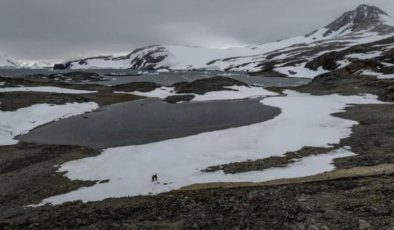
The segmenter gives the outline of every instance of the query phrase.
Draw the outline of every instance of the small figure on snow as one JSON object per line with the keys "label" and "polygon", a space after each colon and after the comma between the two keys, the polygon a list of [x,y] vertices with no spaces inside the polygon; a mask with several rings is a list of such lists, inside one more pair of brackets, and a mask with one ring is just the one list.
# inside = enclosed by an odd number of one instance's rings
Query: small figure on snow
{"label": "small figure on snow", "polygon": [[158,178],[157,174],[153,174],[155,175],[152,175],[152,182],[156,182],[158,179]]}

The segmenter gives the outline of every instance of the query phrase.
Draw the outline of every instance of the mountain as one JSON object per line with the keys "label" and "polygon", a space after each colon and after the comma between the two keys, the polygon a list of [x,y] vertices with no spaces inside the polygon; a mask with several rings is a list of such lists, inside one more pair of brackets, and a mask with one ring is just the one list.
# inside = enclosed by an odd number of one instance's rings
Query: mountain
{"label": "mountain", "polygon": [[8,68],[6,69],[15,68],[20,68],[19,62],[18,64],[17,62],[12,60],[5,55],[1,54],[0,55],[0,68]]}
{"label": "mountain", "polygon": [[392,18],[386,13],[380,9],[374,6],[369,6],[364,4],[359,6],[355,10],[346,12],[340,17],[328,25],[306,36],[309,37],[313,37],[317,39],[333,38],[343,36],[350,36],[360,34],[371,33],[375,32],[380,35],[394,33],[394,19]]}
{"label": "mountain", "polygon": [[53,66],[54,65],[49,62],[43,61],[38,61],[34,62],[23,62],[19,64],[20,68],[29,69],[37,69],[52,68]]}
{"label": "mountain", "polygon": [[55,65],[55,68],[62,69],[116,68],[125,68],[149,70],[158,70],[162,69],[175,70],[207,69],[233,71],[246,71],[252,73],[263,73],[267,75],[278,76],[314,77],[327,71],[324,65],[316,68],[308,64],[321,56],[331,52],[338,52],[354,46],[359,46],[363,44],[370,44],[394,36],[394,19],[376,6],[360,5],[355,9],[346,13],[326,26],[305,35],[260,45],[223,49],[218,49],[189,46],[175,46],[157,45],[140,48],[135,50],[128,55],[115,57],[109,56],[92,57],[70,61]]}

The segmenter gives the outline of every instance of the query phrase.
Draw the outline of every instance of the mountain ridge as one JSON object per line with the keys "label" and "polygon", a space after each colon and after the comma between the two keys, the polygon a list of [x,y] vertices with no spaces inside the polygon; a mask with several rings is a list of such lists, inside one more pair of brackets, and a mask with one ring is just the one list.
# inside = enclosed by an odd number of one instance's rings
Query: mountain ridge
{"label": "mountain ridge", "polygon": [[[291,68],[299,69],[310,78],[325,72],[305,68],[306,64],[324,53],[336,51],[356,45],[374,42],[394,35],[394,19],[382,10],[376,7],[363,4],[351,11],[347,11],[334,21],[319,29],[309,34],[260,45],[221,49],[181,46],[156,45],[138,48],[124,56],[105,56],[91,57],[69,61],[55,65],[54,69],[84,69],[103,68],[126,69],[155,70],[193,70],[197,69],[235,71],[246,71],[251,73],[274,72],[280,75],[292,76],[288,71],[295,72]],[[299,78],[301,73],[293,75]]]}

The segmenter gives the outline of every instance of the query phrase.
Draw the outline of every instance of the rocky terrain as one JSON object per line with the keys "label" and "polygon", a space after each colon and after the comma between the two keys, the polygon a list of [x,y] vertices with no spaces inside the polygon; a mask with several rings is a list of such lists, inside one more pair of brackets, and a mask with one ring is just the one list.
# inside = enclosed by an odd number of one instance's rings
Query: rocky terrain
{"label": "rocky terrain", "polygon": [[[282,96],[287,89],[315,95],[354,95],[373,94],[386,103],[353,105],[333,116],[358,121],[352,128],[352,134],[329,148],[306,146],[300,150],[266,158],[211,166],[201,171],[233,174],[287,167],[305,157],[323,155],[335,148],[350,148],[355,155],[334,159],[335,171],[299,178],[274,180],[260,183],[245,182],[192,184],[178,190],[151,196],[142,196],[115,198],[85,203],[78,201],[53,206],[49,205],[31,207],[48,197],[69,192],[82,187],[105,183],[109,181],[71,180],[56,169],[63,163],[100,154],[101,150],[78,146],[33,144],[20,142],[14,145],[0,146],[0,229],[394,229],[394,98],[393,28],[388,15],[376,7],[362,5],[355,10],[347,12],[339,18],[325,27],[300,38],[291,44],[285,40],[287,45],[261,53],[264,47],[254,47],[257,53],[252,56],[223,57],[201,63],[206,67],[218,65],[229,70],[246,68],[260,74],[284,76],[295,76],[312,73],[317,76],[308,84],[295,87],[271,87]],[[40,75],[11,78],[0,77],[0,88],[23,86],[47,86],[96,91],[88,94],[60,94],[40,92],[0,92],[0,111],[12,111],[38,103],[63,104],[70,102],[95,102],[102,106],[142,98],[131,94],[136,91],[150,92],[164,86],[150,82],[140,82],[109,86],[94,84],[74,84],[102,80],[98,74],[75,72],[62,75]],[[105,64],[142,69],[172,68],[165,61],[176,56],[168,50],[174,47],[151,46],[139,49],[124,57],[105,57],[89,58],[61,64],[57,68],[87,67]],[[196,96],[215,91],[231,91],[230,86],[250,87],[241,81],[223,77],[215,77],[191,82],[182,82],[171,85],[174,91],[183,95],[173,95],[163,99],[170,103],[189,101]],[[365,34],[374,33],[373,39]]]}
{"label": "rocky terrain", "polygon": [[373,176],[289,184],[231,188],[224,188],[179,192],[174,192],[153,196],[113,199],[85,204],[79,202],[69,203],[53,207],[28,208],[12,215],[2,215],[3,220],[0,224],[3,229],[59,229],[174,229],[298,229],[390,229],[394,224],[392,216],[393,210],[393,175],[379,175]]}
{"label": "rocky terrain", "polygon": [[[77,188],[107,181],[72,181],[57,172],[55,166],[71,160],[97,155],[101,151],[77,146],[59,146],[22,143],[12,146],[0,146],[0,198],[1,204],[0,227],[4,229],[62,229],[197,229],[201,228],[228,229],[389,229],[393,226],[394,189],[393,184],[394,172],[389,170],[393,168],[394,108],[390,103],[380,105],[357,105],[335,115],[341,117],[358,121],[359,125],[353,127],[353,133],[349,138],[343,139],[338,146],[350,146],[357,155],[349,157],[336,159],[334,164],[340,171],[296,180],[292,179],[260,184],[244,183],[200,185],[154,196],[145,196],[110,199],[90,203],[72,202],[56,206],[26,207],[49,196],[74,190]],[[393,102],[394,80],[362,76],[343,68],[315,78],[311,83],[291,89],[320,95],[336,93],[350,95],[365,93],[377,94],[382,101]],[[161,85],[142,83],[132,83],[111,88],[105,87],[96,94],[68,95],[56,95],[44,93],[15,92],[1,93],[3,110],[12,110],[38,102],[55,103],[96,100],[98,95],[112,95],[111,90],[151,90]],[[226,174],[268,169],[274,167],[285,167],[301,157],[327,153],[330,148],[314,148],[306,147],[299,151],[287,153],[283,156],[210,167],[207,171],[223,170]],[[244,83],[219,77],[174,85],[175,89],[193,93],[206,92],[234,84],[243,85]],[[6,85],[15,84],[39,85],[35,79],[7,79]],[[46,84],[58,84],[74,87],[65,83],[53,83],[50,78]],[[80,89],[93,86],[81,85]]]}

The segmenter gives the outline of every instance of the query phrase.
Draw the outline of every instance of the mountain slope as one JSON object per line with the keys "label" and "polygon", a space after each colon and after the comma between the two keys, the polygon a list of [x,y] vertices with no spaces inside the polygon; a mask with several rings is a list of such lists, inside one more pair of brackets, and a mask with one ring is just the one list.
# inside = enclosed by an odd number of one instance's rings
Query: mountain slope
{"label": "mountain slope", "polygon": [[55,68],[64,69],[114,68],[126,68],[152,70],[167,69],[171,70],[198,69],[214,69],[232,71],[245,71],[253,73],[259,73],[272,74],[276,76],[283,75],[298,77],[313,77],[327,71],[324,67],[310,69],[306,64],[327,53],[340,51],[357,45],[370,43],[389,38],[394,35],[394,19],[378,8],[373,6],[361,5],[354,10],[347,12],[328,25],[309,34],[266,44],[226,49],[217,49],[187,46],[163,46],[157,45],[137,49],[128,55],[117,57],[108,56],[100,57],[95,57],[71,61],[56,65]]}
{"label": "mountain slope", "polygon": [[0,54],[0,68],[18,68],[21,66],[18,63],[8,58],[6,55]]}

